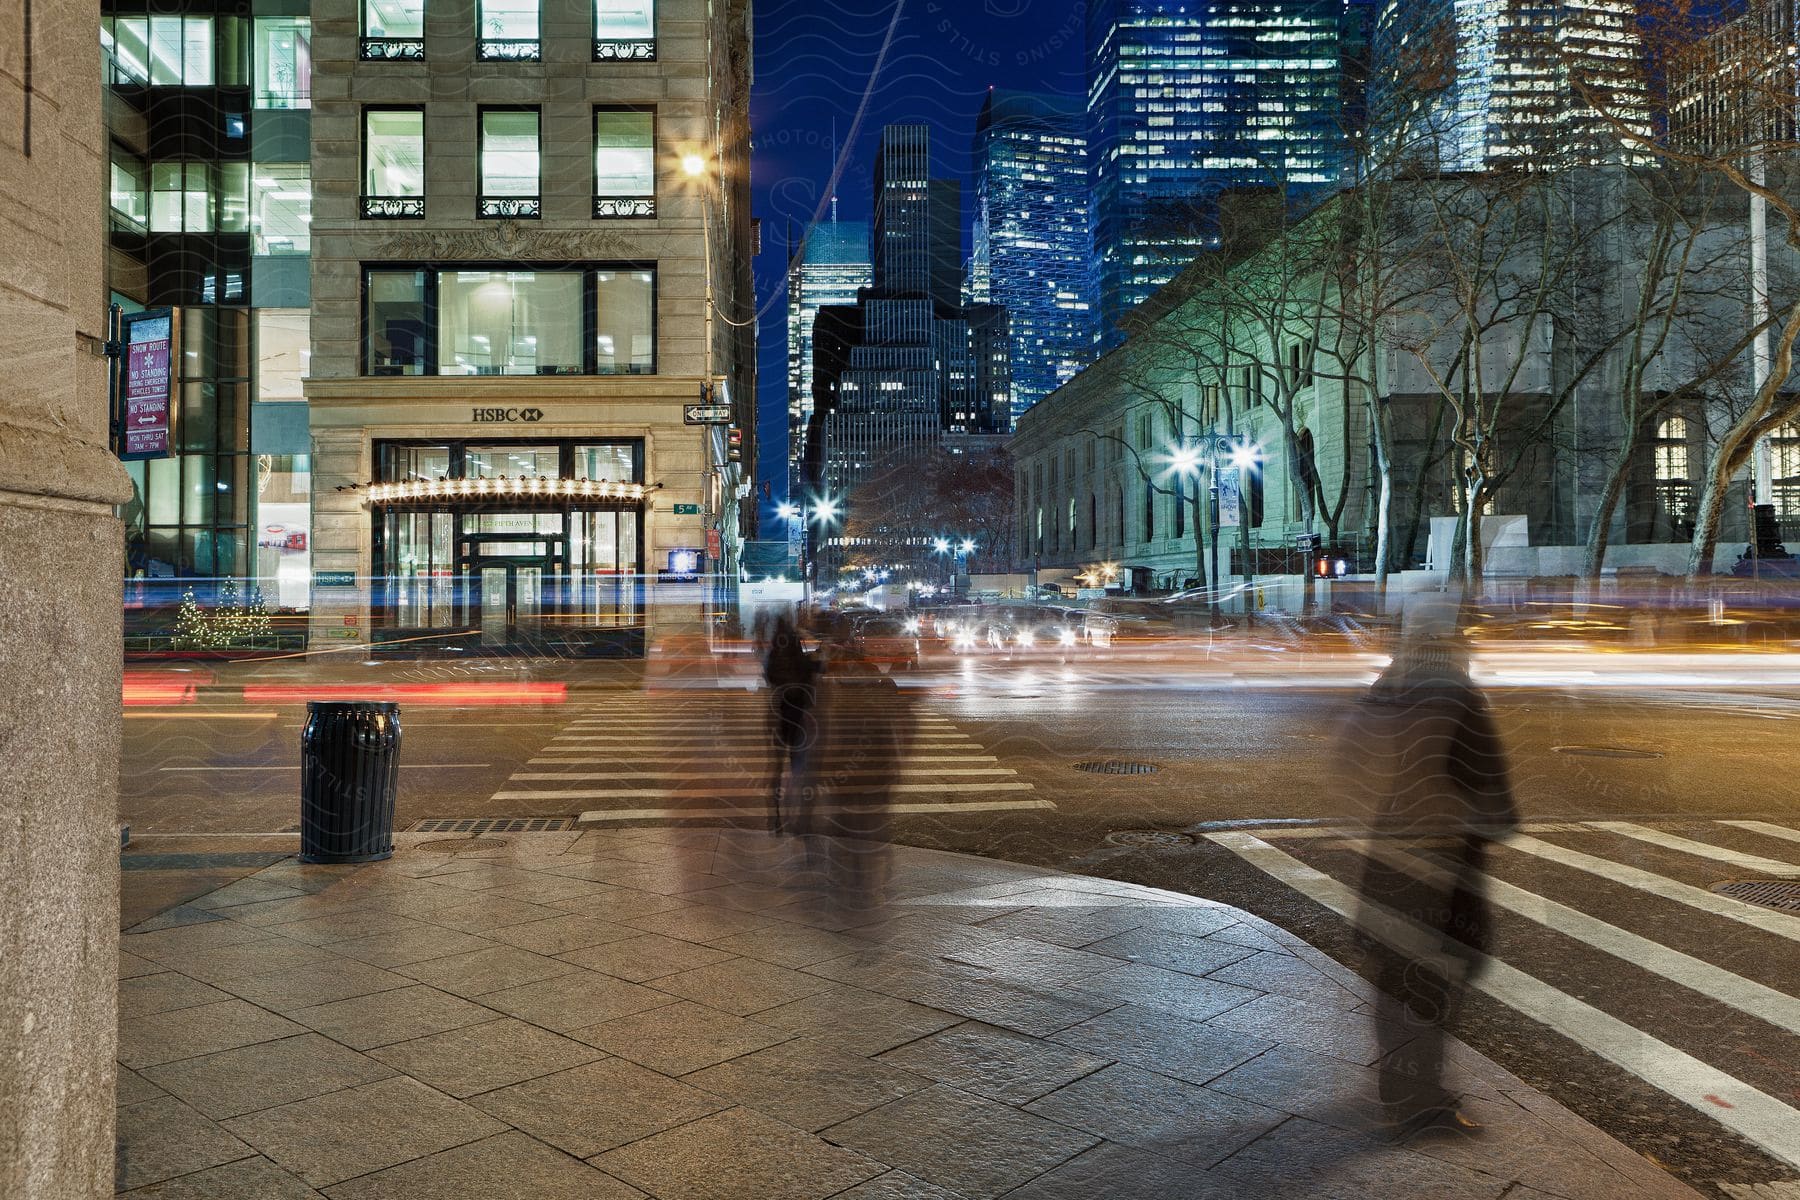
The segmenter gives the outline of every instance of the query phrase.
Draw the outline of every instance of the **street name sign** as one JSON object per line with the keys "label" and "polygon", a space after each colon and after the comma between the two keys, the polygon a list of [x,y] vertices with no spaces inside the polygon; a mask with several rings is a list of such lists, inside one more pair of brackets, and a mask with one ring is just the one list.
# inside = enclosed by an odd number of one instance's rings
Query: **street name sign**
{"label": "street name sign", "polygon": [[684,406],[684,423],[696,425],[719,424],[729,424],[731,419],[731,409],[730,405],[706,404],[691,404]]}

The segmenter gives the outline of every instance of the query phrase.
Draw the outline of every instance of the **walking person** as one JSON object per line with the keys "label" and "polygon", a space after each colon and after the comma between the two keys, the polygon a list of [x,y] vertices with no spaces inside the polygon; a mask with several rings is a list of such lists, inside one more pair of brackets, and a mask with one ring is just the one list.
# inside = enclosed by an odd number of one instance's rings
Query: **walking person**
{"label": "walking person", "polygon": [[[1360,893],[1364,908],[1359,923],[1363,945],[1373,955],[1379,998],[1376,1020],[1383,1051],[1380,1094],[1390,1120],[1403,1126],[1471,1130],[1478,1126],[1455,1108],[1455,1093],[1443,1084],[1444,1027],[1466,988],[1482,971],[1492,947],[1492,920],[1484,889],[1486,861],[1492,842],[1515,829],[1518,821],[1507,758],[1485,698],[1470,676],[1467,645],[1458,633],[1454,604],[1409,621],[1403,644],[1351,718],[1344,751],[1354,764],[1366,835]],[[1395,937],[1392,914],[1408,920],[1407,937]]]}
{"label": "walking person", "polygon": [[816,741],[817,690],[819,667],[815,657],[806,651],[799,631],[791,617],[784,613],[775,621],[764,655],[763,677],[770,693],[770,724],[774,751],[773,772],[769,787],[771,795],[770,832],[779,833],[791,830],[791,819],[783,809],[791,809],[806,773],[806,756]]}

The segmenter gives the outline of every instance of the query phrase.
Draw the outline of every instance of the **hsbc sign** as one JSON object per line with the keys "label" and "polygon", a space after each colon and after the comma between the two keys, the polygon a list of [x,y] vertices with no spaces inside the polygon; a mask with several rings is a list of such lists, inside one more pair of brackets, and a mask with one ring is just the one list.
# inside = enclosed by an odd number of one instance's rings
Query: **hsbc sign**
{"label": "hsbc sign", "polygon": [[534,423],[540,421],[544,415],[542,410],[536,407],[516,408],[490,407],[477,407],[472,409],[472,423]]}

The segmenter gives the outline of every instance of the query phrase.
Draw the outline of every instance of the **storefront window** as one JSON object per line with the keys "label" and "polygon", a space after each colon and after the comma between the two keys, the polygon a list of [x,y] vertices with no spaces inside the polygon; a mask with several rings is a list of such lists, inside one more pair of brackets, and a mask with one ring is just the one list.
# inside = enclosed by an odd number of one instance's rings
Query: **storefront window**
{"label": "storefront window", "polygon": [[656,56],[654,21],[654,0],[596,0],[595,61],[622,60],[654,60]]}
{"label": "storefront window", "polygon": [[438,365],[439,374],[508,375],[582,373],[581,316],[582,275],[574,272],[449,271],[439,274],[440,310]]}
{"label": "storefront window", "polygon": [[480,193],[477,215],[485,217],[536,217],[540,215],[539,112],[535,109],[485,109],[480,112]]}
{"label": "storefront window", "polygon": [[458,566],[455,547],[456,516],[448,512],[394,512],[386,514],[387,572],[394,611],[391,620],[402,628],[446,628],[457,624],[456,606]]}
{"label": "storefront window", "polygon": [[146,226],[149,214],[149,175],[147,166],[143,160],[115,147],[112,152],[110,175],[110,205],[114,215],[140,227]]}
{"label": "storefront window", "polygon": [[654,272],[642,270],[597,271],[595,293],[596,315],[596,372],[600,374],[653,373],[655,369]]}
{"label": "storefront window", "polygon": [[311,80],[310,17],[256,17],[254,46],[255,54],[254,106],[265,109],[302,109],[311,107]]}
{"label": "storefront window", "polygon": [[264,255],[306,254],[310,248],[311,191],[310,164],[306,163],[255,164],[251,169],[252,187],[251,229],[255,236],[255,254]]}
{"label": "storefront window", "polygon": [[538,0],[481,0],[481,35],[477,57],[491,61],[535,61],[540,58],[539,7]]}
{"label": "storefront window", "polygon": [[654,217],[654,112],[634,109],[598,109],[595,114],[595,217]]}
{"label": "storefront window", "polygon": [[574,448],[574,478],[622,482],[639,482],[636,460],[636,443],[614,443],[597,445],[580,445]]}
{"label": "storefront window", "polygon": [[451,477],[451,454],[448,446],[389,445],[384,447],[380,478],[385,482],[400,482],[416,480],[435,481]]}
{"label": "storefront window", "polygon": [[424,59],[424,0],[363,0],[363,31],[361,57],[366,60],[393,59]]}
{"label": "storefront window", "polygon": [[422,109],[368,109],[364,110],[362,207],[361,214],[364,218],[422,218],[424,214],[424,113]]}
{"label": "storefront window", "polygon": [[309,455],[262,455],[257,458],[256,575],[266,600],[278,608],[292,610],[306,609],[310,601],[310,476]]}
{"label": "storefront window", "polygon": [[494,446],[470,446],[465,449],[464,478],[473,479],[522,478],[546,477],[553,480],[560,476],[560,449],[554,445],[535,446],[498,445]]}
{"label": "storefront window", "polygon": [[416,375],[426,373],[428,362],[426,347],[429,330],[426,291],[426,272],[419,270],[369,270],[365,285],[366,312],[365,321],[367,343],[365,353],[367,373],[373,375]]}

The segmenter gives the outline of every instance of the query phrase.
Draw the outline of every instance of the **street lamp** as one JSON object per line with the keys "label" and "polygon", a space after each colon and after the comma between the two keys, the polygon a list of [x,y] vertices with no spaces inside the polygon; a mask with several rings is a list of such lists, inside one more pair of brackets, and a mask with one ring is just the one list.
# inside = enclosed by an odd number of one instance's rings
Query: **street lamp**
{"label": "street lamp", "polygon": [[1261,447],[1246,437],[1233,443],[1229,453],[1229,462],[1240,472],[1239,501],[1239,525],[1244,568],[1245,594],[1244,604],[1247,628],[1253,624],[1254,584],[1254,567],[1251,555],[1249,513],[1245,511],[1247,504],[1247,489],[1243,485],[1262,458]]}
{"label": "street lamp", "polygon": [[[1208,582],[1209,625],[1218,625],[1218,594],[1219,588],[1217,538],[1218,504],[1217,466],[1216,461],[1211,464],[1212,479],[1209,528],[1212,542],[1212,564]],[[1203,461],[1207,458],[1202,444],[1183,443],[1169,455],[1173,471],[1179,476],[1198,475]],[[1196,528],[1197,550],[1200,535]]]}

